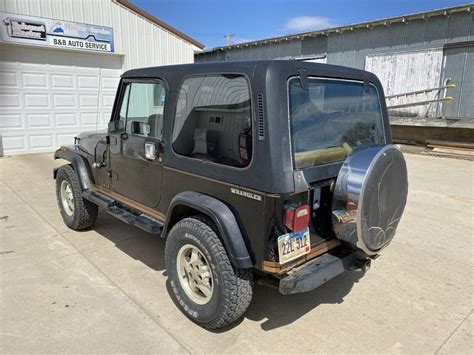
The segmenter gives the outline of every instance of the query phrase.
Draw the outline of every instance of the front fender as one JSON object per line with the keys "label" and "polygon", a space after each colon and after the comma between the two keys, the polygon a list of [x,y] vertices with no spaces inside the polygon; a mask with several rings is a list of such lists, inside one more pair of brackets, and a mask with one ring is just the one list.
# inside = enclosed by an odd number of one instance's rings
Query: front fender
{"label": "front fender", "polygon": [[[55,151],[54,155],[54,159],[63,159],[69,161],[72,165],[74,169],[78,176],[79,181],[82,192],[90,190],[94,180],[92,174],[89,164],[87,160],[79,151],[72,147],[62,147]],[[56,168],[53,173],[54,180],[56,178],[57,170]]]}
{"label": "front fender", "polygon": [[165,237],[170,223],[173,219],[173,213],[178,206],[185,206],[198,211],[206,215],[213,220],[216,226],[230,260],[233,265],[238,268],[253,268],[253,262],[246,245],[245,241],[234,214],[226,204],[210,196],[201,193],[190,191],[186,191],[178,194],[174,197],[169,206],[164,229],[163,237]]}

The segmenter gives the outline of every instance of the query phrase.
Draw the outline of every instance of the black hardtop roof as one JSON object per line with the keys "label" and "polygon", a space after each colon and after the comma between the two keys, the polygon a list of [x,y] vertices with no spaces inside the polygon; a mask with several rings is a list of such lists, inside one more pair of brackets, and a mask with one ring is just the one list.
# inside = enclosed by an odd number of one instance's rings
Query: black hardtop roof
{"label": "black hardtop roof", "polygon": [[122,78],[150,78],[168,76],[175,77],[185,77],[198,74],[218,72],[231,73],[263,71],[274,74],[285,72],[297,73],[299,69],[306,69],[309,75],[316,75],[364,80],[364,77],[370,80],[377,80],[374,74],[361,70],[348,67],[327,64],[306,62],[294,60],[261,60],[259,61],[234,61],[216,62],[185,64],[150,67],[129,70],[122,74]]}
{"label": "black hardtop roof", "polygon": [[[262,61],[216,62],[163,66],[130,70],[121,75],[125,79],[161,79],[165,81],[171,95],[168,95],[168,110],[164,110],[164,136],[172,140],[174,109],[178,103],[180,89],[185,78],[196,75],[211,74],[243,74],[249,79],[251,88],[251,99],[254,105],[260,101],[264,108],[260,114],[252,114],[253,124],[255,128],[252,163],[243,170],[217,164],[213,165],[203,164],[201,160],[181,157],[173,152],[169,145],[164,145],[169,153],[164,153],[164,163],[174,168],[256,190],[271,193],[290,193],[295,191],[288,119],[288,92],[286,84],[289,78],[299,76],[302,69],[309,76],[347,80],[368,81],[376,85],[381,99],[384,123],[384,127],[389,127],[388,117],[383,96],[383,88],[375,75],[365,71],[339,66],[290,60],[268,60]],[[304,175],[308,181],[333,179],[338,174],[342,162],[308,168]],[[390,132],[388,128],[385,132],[387,142],[391,142]],[[257,138],[257,132],[262,138]]]}

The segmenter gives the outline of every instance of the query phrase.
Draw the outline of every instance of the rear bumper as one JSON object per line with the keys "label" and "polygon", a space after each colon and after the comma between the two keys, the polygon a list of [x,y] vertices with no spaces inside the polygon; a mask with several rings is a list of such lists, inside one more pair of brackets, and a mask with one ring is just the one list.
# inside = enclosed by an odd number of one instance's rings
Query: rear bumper
{"label": "rear bumper", "polygon": [[285,295],[310,291],[322,285],[328,281],[348,270],[353,270],[359,268],[360,261],[356,259],[356,253],[354,253],[341,257],[327,253],[306,263],[300,267],[290,272],[288,276],[280,280],[279,289],[280,293]]}

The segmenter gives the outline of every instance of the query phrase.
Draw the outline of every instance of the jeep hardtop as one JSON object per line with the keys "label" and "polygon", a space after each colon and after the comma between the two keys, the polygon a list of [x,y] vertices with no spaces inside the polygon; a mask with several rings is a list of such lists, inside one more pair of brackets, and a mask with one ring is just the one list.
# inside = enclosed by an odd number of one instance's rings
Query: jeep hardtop
{"label": "jeep hardtop", "polygon": [[275,286],[285,295],[313,290],[346,270],[365,270],[392,239],[404,209],[407,196],[407,171],[403,155],[392,143],[388,118],[382,86],[374,73],[333,65],[277,60],[176,65],[129,70],[122,75],[107,130],[81,133],[76,137],[74,146],[59,147],[54,158],[67,160],[68,164],[54,170],[58,205],[65,224],[75,230],[90,228],[96,221],[99,207],[124,222],[166,239],[165,256],[171,296],[179,308],[191,319],[207,329],[222,328],[242,316],[251,302],[254,278]]}

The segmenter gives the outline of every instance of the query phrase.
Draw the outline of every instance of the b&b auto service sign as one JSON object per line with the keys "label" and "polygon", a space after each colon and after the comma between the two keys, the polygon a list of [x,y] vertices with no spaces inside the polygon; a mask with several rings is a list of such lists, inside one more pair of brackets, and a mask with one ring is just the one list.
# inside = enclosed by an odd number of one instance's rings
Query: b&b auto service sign
{"label": "b&b auto service sign", "polygon": [[114,52],[113,29],[110,27],[59,20],[0,12],[1,26],[0,34],[3,42],[30,44],[44,46],[60,48],[107,52]]}

